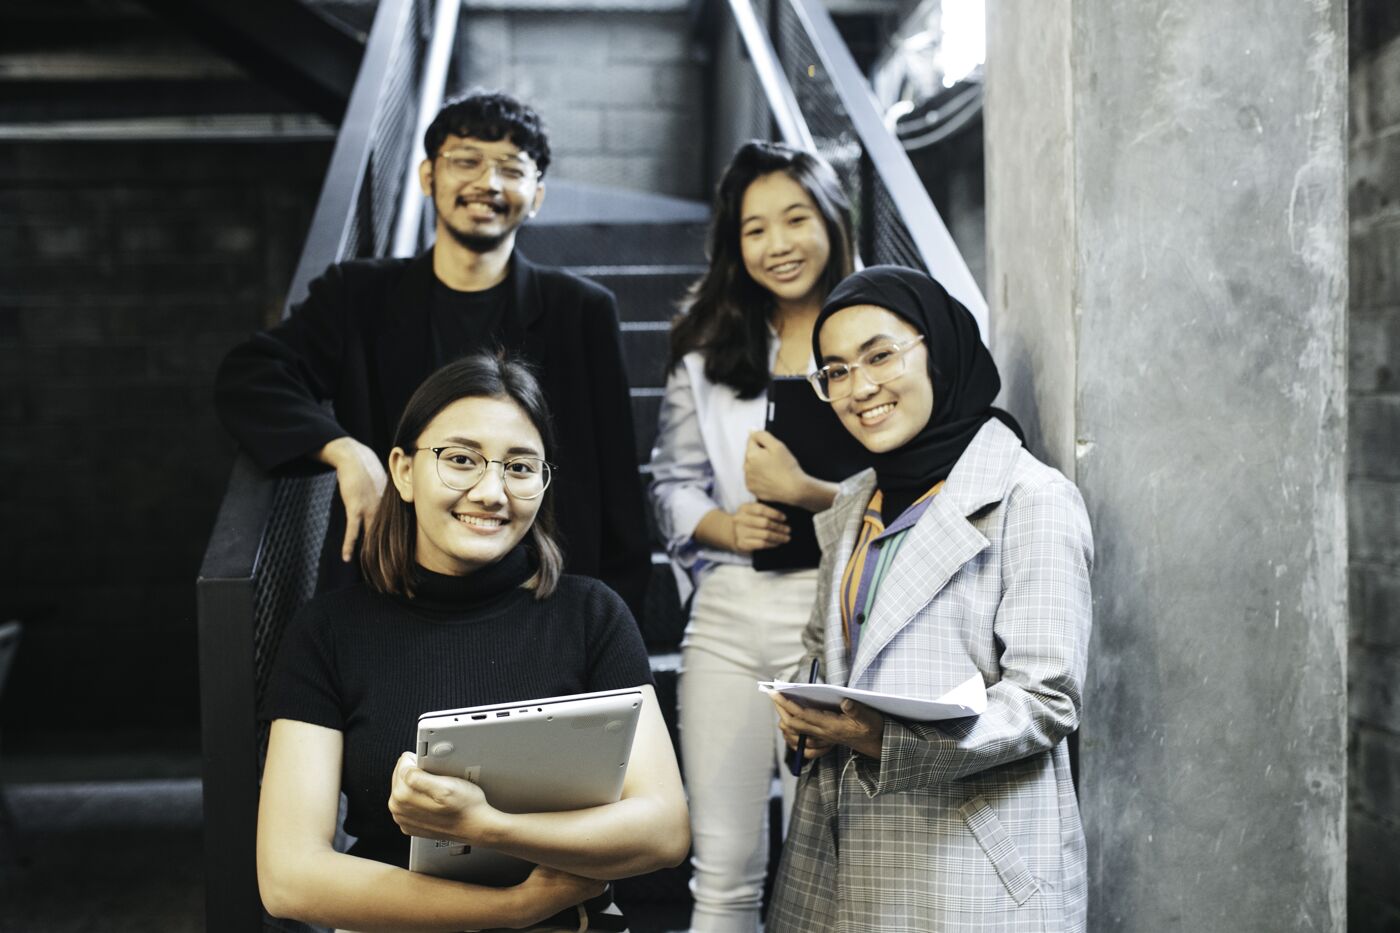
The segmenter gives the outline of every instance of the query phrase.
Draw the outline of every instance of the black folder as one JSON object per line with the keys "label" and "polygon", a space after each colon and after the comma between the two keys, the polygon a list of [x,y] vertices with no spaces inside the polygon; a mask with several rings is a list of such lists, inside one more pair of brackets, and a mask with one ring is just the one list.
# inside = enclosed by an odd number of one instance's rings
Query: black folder
{"label": "black folder", "polygon": [[[821,480],[839,482],[870,464],[870,453],[849,434],[827,402],[819,399],[804,377],[775,377],[769,385],[766,429],[786,445],[807,474]],[[784,513],[791,531],[791,539],[785,544],[752,552],[752,565],[757,570],[784,570],[817,567],[820,557],[811,512],[798,506],[765,502]]]}

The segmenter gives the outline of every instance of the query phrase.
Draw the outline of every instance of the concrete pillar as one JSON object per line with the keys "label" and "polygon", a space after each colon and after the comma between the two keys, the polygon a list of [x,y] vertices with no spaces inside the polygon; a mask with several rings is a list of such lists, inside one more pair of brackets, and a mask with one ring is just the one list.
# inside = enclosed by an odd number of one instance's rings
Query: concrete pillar
{"label": "concrete pillar", "polygon": [[1004,403],[1027,424],[1033,448],[1077,481],[1089,506],[1096,539],[1095,624],[1081,748],[1082,802],[1090,851],[1091,931],[1340,931],[1345,926],[1346,376],[1346,2],[1277,3],[1272,0],[991,0],[988,5],[987,159],[989,275],[994,347],[1007,385]]}

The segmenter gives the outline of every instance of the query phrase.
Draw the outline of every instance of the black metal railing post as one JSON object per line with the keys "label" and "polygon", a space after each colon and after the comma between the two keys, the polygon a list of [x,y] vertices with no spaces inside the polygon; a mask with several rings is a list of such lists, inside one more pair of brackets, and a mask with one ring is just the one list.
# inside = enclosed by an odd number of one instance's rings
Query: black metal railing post
{"label": "black metal railing post", "polygon": [[[314,590],[319,556],[334,488],[334,474],[270,477],[242,453],[238,455],[197,580],[201,714],[203,742],[206,885],[206,928],[214,933],[260,929],[264,918],[256,885],[255,835],[258,781],[265,736],[255,714],[285,623]],[[429,68],[426,49],[438,25],[451,21],[454,31],[458,0],[381,0],[289,292],[284,314],[307,294],[310,282],[334,262],[370,255],[383,256],[390,250],[417,143],[412,137],[422,108],[440,105],[447,56],[439,55]]]}
{"label": "black metal railing post", "polygon": [[203,745],[203,795],[207,930],[245,931],[258,929],[262,923],[255,869],[255,823],[248,818],[256,814],[259,764],[255,687],[253,626],[255,594],[254,572],[262,544],[265,520],[271,509],[276,484],[243,456],[236,464],[197,582],[198,641]]}
{"label": "black metal railing post", "polygon": [[[985,340],[988,336],[986,300],[899,142],[886,125],[867,82],[839,34],[822,0],[728,0],[727,4],[748,56],[736,55],[724,63],[729,69],[749,69],[777,127],[774,136],[821,153],[836,168],[851,198],[861,258],[866,263],[893,262],[921,268],[938,278],[978,319]],[[760,7],[766,19],[766,29],[754,30],[749,24],[758,20]],[[775,61],[778,79],[766,72]],[[731,86],[743,84],[733,76],[726,79]],[[800,124],[803,135],[787,128]]]}

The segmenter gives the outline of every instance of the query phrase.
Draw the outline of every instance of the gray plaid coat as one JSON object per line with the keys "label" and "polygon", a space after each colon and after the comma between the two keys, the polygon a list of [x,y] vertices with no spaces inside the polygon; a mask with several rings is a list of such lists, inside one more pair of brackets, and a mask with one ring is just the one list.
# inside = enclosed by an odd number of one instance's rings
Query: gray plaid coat
{"label": "gray plaid coat", "polygon": [[979,717],[923,725],[887,718],[879,762],[839,748],[806,768],[799,787],[766,928],[771,933],[902,931],[918,933],[1078,933],[1085,928],[1086,880],[1085,845],[1064,741],[1078,723],[1091,619],[1091,534],[1080,494],[1062,474],[1032,458],[1003,424],[992,420],[981,429],[920,521],[909,531],[883,581],[853,664],[847,656],[836,590],[876,483],[870,470],[847,481],[830,509],[815,519],[823,553],[817,602],[804,637],[810,657],[821,654],[826,682],[934,698],[978,672],[987,686],[988,709]]}

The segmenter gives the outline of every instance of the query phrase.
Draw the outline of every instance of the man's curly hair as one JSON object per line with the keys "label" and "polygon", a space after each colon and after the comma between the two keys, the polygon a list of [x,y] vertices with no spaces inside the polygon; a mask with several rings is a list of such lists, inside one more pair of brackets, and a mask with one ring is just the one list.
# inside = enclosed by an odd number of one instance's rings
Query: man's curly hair
{"label": "man's curly hair", "polygon": [[550,150],[546,131],[539,115],[531,108],[510,95],[500,91],[477,89],[446,102],[426,131],[424,141],[427,158],[435,159],[449,134],[492,142],[507,139],[532,158],[543,178],[550,161]]}

